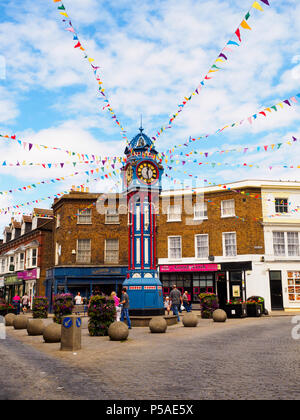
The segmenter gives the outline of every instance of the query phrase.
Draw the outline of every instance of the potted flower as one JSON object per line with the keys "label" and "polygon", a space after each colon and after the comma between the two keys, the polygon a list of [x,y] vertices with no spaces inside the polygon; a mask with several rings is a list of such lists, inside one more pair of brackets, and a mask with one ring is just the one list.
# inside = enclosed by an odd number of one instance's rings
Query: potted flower
{"label": "potted flower", "polygon": [[0,316],[4,316],[8,314],[9,313],[15,313],[15,309],[13,305],[9,304],[8,304],[5,302],[0,302]]}
{"label": "potted flower", "polygon": [[215,310],[219,308],[218,299],[218,297],[213,293],[203,293],[199,294],[199,295],[201,314],[201,318],[212,318],[212,315]]}
{"label": "potted flower", "polygon": [[243,318],[247,316],[247,306],[245,301],[244,303],[241,299],[237,298],[234,298],[230,300],[225,304],[225,311],[227,315],[228,318]]}
{"label": "potted flower", "polygon": [[252,296],[248,298],[246,302],[247,304],[247,316],[250,317],[259,317],[263,314],[265,313],[264,303],[264,299],[262,297],[256,296]]}
{"label": "potted flower", "polygon": [[54,322],[61,324],[64,316],[71,315],[74,304],[73,301],[73,295],[69,293],[65,293],[63,294],[59,294],[55,295],[54,300],[53,308],[54,312]]}

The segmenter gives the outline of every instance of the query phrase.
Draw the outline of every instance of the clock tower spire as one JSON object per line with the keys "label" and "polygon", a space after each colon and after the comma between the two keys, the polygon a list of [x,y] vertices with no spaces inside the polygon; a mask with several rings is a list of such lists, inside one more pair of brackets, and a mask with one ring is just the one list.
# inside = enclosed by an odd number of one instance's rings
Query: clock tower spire
{"label": "clock tower spire", "polygon": [[161,178],[164,171],[152,141],[143,131],[142,120],[139,132],[131,141],[125,149],[126,163],[122,169],[124,192],[127,196],[128,210],[128,271],[127,278],[123,284],[127,289],[130,300],[130,315],[147,315],[152,316],[164,314],[162,287],[156,267],[156,215],[159,210],[159,194],[161,190]]}

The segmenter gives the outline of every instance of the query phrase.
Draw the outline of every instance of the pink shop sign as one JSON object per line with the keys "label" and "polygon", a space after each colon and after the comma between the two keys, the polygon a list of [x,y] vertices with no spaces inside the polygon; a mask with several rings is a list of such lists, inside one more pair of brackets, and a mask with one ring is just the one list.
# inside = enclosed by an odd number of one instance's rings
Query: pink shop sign
{"label": "pink shop sign", "polygon": [[17,273],[17,275],[19,279],[28,280],[32,280],[37,279],[37,269],[32,269],[34,270],[27,270],[20,272]]}
{"label": "pink shop sign", "polygon": [[182,265],[164,265],[160,266],[160,271],[161,273],[180,272],[188,272],[207,271],[217,271],[221,268],[220,264],[189,264],[185,265],[181,264]]}

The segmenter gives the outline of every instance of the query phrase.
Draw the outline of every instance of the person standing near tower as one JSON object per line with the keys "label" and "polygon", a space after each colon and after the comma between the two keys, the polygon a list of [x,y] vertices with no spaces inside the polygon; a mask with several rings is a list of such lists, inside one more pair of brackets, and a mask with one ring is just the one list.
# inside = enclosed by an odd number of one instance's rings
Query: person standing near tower
{"label": "person standing near tower", "polygon": [[121,322],[124,322],[124,317],[126,317],[128,328],[131,329],[131,323],[129,315],[129,296],[128,296],[126,287],[123,287],[122,290],[122,296],[120,304],[122,304],[121,318]]}

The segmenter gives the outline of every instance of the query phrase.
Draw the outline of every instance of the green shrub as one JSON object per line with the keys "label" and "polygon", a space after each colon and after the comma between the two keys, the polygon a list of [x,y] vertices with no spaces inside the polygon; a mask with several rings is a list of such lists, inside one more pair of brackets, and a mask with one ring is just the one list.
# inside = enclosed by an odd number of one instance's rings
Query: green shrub
{"label": "green shrub", "polygon": [[115,316],[116,312],[114,300],[108,297],[97,295],[91,297],[89,306],[88,311],[89,321],[88,328],[90,336],[104,336],[108,335],[108,329],[111,324],[115,321]]}
{"label": "green shrub", "polygon": [[73,301],[73,295],[68,293],[64,294],[58,294],[54,296],[54,302],[53,306],[54,316],[54,322],[59,323],[57,324],[62,324],[62,320],[64,316],[71,315],[74,304]]}
{"label": "green shrub", "polygon": [[214,311],[219,308],[218,299],[216,295],[217,294],[209,293],[201,293],[199,296],[200,301],[201,317],[206,319],[211,318]]}
{"label": "green shrub", "polygon": [[33,318],[39,318],[43,319],[48,317],[48,311],[49,303],[47,298],[46,297],[38,296],[39,297],[34,297],[33,300],[32,310]]}

